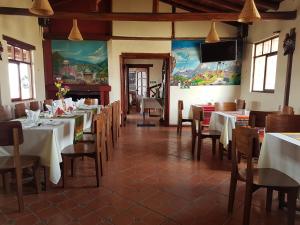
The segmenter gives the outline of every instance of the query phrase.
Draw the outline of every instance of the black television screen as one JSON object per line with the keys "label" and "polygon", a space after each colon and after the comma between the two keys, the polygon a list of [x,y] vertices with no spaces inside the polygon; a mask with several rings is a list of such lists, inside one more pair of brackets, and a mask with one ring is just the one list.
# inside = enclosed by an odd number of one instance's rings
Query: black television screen
{"label": "black television screen", "polygon": [[201,62],[205,63],[206,62],[216,62],[223,61],[236,60],[237,48],[237,42],[235,41],[224,41],[226,42],[210,43],[205,43],[201,44]]}

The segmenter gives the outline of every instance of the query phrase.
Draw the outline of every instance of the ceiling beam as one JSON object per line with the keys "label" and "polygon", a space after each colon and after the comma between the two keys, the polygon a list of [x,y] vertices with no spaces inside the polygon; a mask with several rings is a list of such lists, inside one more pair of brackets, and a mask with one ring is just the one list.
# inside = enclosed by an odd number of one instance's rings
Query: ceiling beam
{"label": "ceiling beam", "polygon": [[159,0],[151,0],[153,1],[152,12],[154,13],[158,13],[159,11]]}
{"label": "ceiling beam", "polygon": [[[46,18],[61,19],[69,19],[76,18],[80,20],[112,21],[150,21],[154,22],[161,21],[208,21],[212,20],[219,21],[237,21],[238,19],[239,13],[222,13],[218,12],[202,13],[94,13],[55,12],[55,14]],[[297,11],[283,11],[279,12],[265,12],[261,13],[262,20],[294,20],[297,16]],[[38,16],[31,13],[25,8],[18,8],[0,7],[0,14],[7,15],[35,16],[38,17]]]}
{"label": "ceiling beam", "polygon": [[231,2],[230,2],[223,0],[219,1],[215,0],[202,0],[198,2],[200,3],[198,4],[202,4],[209,5],[222,10],[227,10],[235,12],[240,12],[242,8],[240,5],[237,5]]}
{"label": "ceiling beam", "polygon": [[[274,2],[273,0],[273,2],[262,0],[255,0],[255,3],[258,8],[264,10],[270,10],[268,9],[278,10],[280,5],[280,3],[281,1]],[[245,0],[228,0],[228,1],[238,4],[243,5]]]}

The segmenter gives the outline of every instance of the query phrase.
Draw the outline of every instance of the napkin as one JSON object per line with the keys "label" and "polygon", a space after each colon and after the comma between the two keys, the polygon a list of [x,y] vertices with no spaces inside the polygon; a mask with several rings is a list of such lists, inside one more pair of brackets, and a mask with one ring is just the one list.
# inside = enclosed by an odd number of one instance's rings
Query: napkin
{"label": "napkin", "polygon": [[83,106],[85,101],[85,98],[82,98],[78,100],[77,101],[75,104],[77,108],[79,108]]}
{"label": "napkin", "polygon": [[27,120],[28,120],[35,123],[39,120],[40,110],[35,111],[29,110],[26,109]]}
{"label": "napkin", "polygon": [[65,105],[67,110],[68,110],[72,111],[75,107],[74,108],[75,105],[72,99],[73,98],[66,98],[65,100],[64,98]]}

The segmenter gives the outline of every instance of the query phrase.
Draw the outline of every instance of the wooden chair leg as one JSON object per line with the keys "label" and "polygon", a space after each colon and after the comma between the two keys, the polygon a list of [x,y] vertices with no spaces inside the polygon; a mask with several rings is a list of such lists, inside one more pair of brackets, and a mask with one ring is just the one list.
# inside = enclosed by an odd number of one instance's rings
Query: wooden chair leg
{"label": "wooden chair leg", "polygon": [[237,183],[236,175],[232,174],[231,173],[230,189],[229,194],[228,209],[228,213],[231,214],[233,213],[234,202],[235,200],[235,195]]}
{"label": "wooden chair leg", "polygon": [[23,194],[22,179],[22,169],[17,169],[15,170],[16,174],[17,191],[18,204],[19,206],[19,212],[23,212],[24,210]]}
{"label": "wooden chair leg", "polygon": [[75,167],[74,169],[75,165],[75,159],[73,158],[71,158],[71,177],[74,177],[75,171],[74,172]]}
{"label": "wooden chair leg", "polygon": [[9,173],[5,173],[3,174],[2,175],[2,181],[4,189],[5,192],[8,193],[10,192],[10,179],[9,175],[10,175]]}
{"label": "wooden chair leg", "polygon": [[98,154],[96,154],[95,159],[95,163],[96,177],[97,187],[101,186],[100,185],[100,181],[102,173],[101,164],[102,164],[101,161],[101,156]]}
{"label": "wooden chair leg", "polygon": [[195,150],[196,138],[197,136],[194,134],[192,134],[192,156],[194,157]]}
{"label": "wooden chair leg", "polygon": [[62,171],[62,187],[64,188],[66,186],[67,178],[68,164],[67,166],[68,162],[67,160],[69,159],[67,157],[63,156]]}
{"label": "wooden chair leg", "polygon": [[280,191],[278,193],[279,207],[279,209],[283,209],[285,205],[285,193]]}
{"label": "wooden chair leg", "polygon": [[41,187],[40,174],[40,167],[39,165],[35,165],[33,168],[34,177],[36,190],[36,191],[38,195],[41,191]]}
{"label": "wooden chair leg", "polygon": [[267,188],[267,192],[266,207],[266,212],[271,212],[272,206],[273,190],[271,188]]}
{"label": "wooden chair leg", "polygon": [[219,154],[220,160],[223,160],[223,154],[224,150],[222,149],[224,149],[222,144],[219,140]]}
{"label": "wooden chair leg", "polygon": [[216,153],[216,138],[212,138],[212,152],[214,156]]}
{"label": "wooden chair leg", "polygon": [[228,160],[231,160],[231,153],[232,147],[232,143],[233,142],[229,141],[228,148],[228,152],[227,156]]}
{"label": "wooden chair leg", "polygon": [[243,225],[250,225],[251,206],[252,202],[252,188],[251,186],[246,184],[246,189],[244,205],[244,210],[243,221]]}
{"label": "wooden chair leg", "polygon": [[198,136],[198,140],[197,155],[197,159],[200,160],[202,147],[202,141],[201,137]]}
{"label": "wooden chair leg", "polygon": [[295,223],[296,206],[297,195],[298,193],[298,188],[294,188],[296,189],[291,189],[288,193],[287,197],[288,199],[287,206],[288,204],[288,225],[294,225]]}

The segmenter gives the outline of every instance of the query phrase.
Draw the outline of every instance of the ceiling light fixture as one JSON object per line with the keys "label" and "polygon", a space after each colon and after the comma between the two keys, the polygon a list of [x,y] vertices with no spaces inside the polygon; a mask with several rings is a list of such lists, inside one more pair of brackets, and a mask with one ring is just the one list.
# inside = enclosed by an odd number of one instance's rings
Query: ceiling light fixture
{"label": "ceiling light fixture", "polygon": [[78,27],[77,23],[77,19],[73,19],[73,25],[70,33],[68,37],[69,40],[76,41],[82,41],[83,39],[83,38]]}
{"label": "ceiling light fixture", "polygon": [[245,2],[242,10],[238,18],[238,22],[247,23],[249,23],[257,21],[261,19],[261,17],[257,8],[255,4],[254,0],[245,0]]}
{"label": "ceiling light fixture", "polygon": [[220,41],[219,35],[218,34],[216,30],[215,23],[214,21],[213,23],[212,21],[210,30],[205,40],[206,43],[215,43]]}
{"label": "ceiling light fixture", "polygon": [[54,14],[54,12],[48,0],[34,0],[32,6],[29,10],[31,13],[42,16],[50,16]]}

